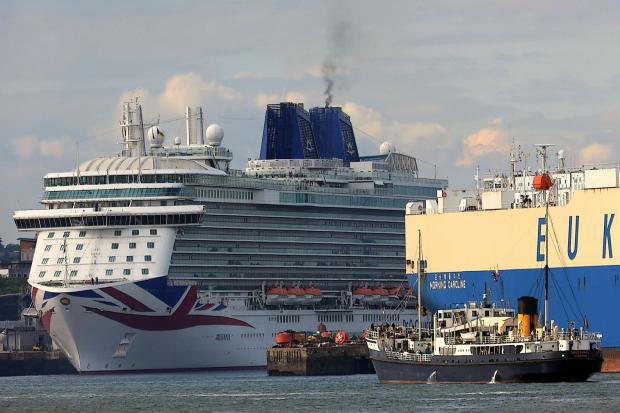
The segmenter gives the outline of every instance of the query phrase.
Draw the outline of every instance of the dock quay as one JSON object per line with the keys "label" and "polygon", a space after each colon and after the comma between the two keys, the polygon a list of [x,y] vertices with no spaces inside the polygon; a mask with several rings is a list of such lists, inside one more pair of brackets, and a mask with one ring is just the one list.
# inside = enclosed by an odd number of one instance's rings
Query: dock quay
{"label": "dock quay", "polygon": [[603,357],[603,364],[601,368],[601,373],[620,373],[620,347],[607,347],[609,348],[602,347]]}
{"label": "dock quay", "polygon": [[267,350],[267,369],[270,376],[292,375],[303,376],[334,375],[369,374],[375,373],[372,363],[368,357],[368,349],[365,343],[348,343],[341,345],[320,346],[291,348],[281,347],[275,347]]}
{"label": "dock quay", "polygon": [[77,374],[75,369],[61,351],[2,351],[0,354],[0,376],[12,376],[43,375]]}

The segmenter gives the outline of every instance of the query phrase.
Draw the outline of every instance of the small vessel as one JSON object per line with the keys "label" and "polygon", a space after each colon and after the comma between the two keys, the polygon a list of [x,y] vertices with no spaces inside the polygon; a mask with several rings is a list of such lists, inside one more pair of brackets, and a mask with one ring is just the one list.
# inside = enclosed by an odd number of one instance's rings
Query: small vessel
{"label": "small vessel", "polygon": [[486,302],[472,302],[457,308],[441,310],[434,314],[431,328],[396,326],[372,326],[366,339],[371,360],[381,383],[425,383],[429,382],[448,383],[530,382],[566,382],[585,381],[595,373],[600,371],[603,359],[600,349],[600,334],[584,331],[573,326],[562,330],[552,322],[548,332],[542,327],[533,328],[537,323],[537,299],[525,296],[520,298],[518,315],[513,309],[493,305]]}
{"label": "small vessel", "polygon": [[[548,382],[585,381],[601,369],[603,360],[601,348],[601,334],[585,331],[583,327],[577,329],[574,323],[565,329],[560,329],[553,320],[549,321],[548,282],[548,262],[545,266],[544,315],[544,325],[538,325],[538,298],[523,296],[518,299],[518,313],[506,306],[497,306],[489,303],[486,296],[481,303],[471,302],[460,307],[440,310],[433,315],[432,326],[427,322],[425,326],[420,321],[416,327],[388,325],[372,326],[366,339],[370,357],[381,383],[415,383],[438,382],[451,383]],[[421,233],[419,231],[417,269],[419,286],[426,264],[422,257]],[[541,190],[548,190],[552,183],[547,176],[539,180]],[[422,320],[421,306],[418,306],[418,320]],[[422,303],[418,287],[418,303]],[[549,217],[547,208],[546,217],[548,223]]]}

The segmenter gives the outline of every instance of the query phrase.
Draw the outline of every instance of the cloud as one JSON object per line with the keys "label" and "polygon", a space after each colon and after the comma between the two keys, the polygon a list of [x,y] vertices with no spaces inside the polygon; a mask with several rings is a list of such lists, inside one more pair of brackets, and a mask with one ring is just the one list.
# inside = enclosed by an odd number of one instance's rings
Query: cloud
{"label": "cloud", "polygon": [[475,133],[468,136],[463,140],[463,151],[461,156],[456,162],[456,166],[465,166],[472,165],[474,161],[490,153],[505,153],[509,152],[508,134],[501,128],[502,118],[496,118],[489,122],[488,126]]}
{"label": "cloud", "polygon": [[184,114],[186,106],[203,106],[209,101],[232,101],[241,99],[243,95],[231,88],[220,84],[213,80],[207,81],[201,76],[193,72],[186,73],[174,75],[167,79],[164,89],[160,95],[153,95],[149,90],[143,89],[138,89],[126,91],[121,94],[119,98],[119,110],[121,110],[122,103],[133,100],[137,95],[142,105],[149,108],[149,113],[156,113],[168,115],[175,115]]}
{"label": "cloud", "polygon": [[422,143],[431,147],[438,148],[446,148],[451,146],[451,140],[447,129],[440,124],[431,122],[403,122],[394,120],[390,121],[386,119],[381,113],[372,108],[366,107],[354,102],[347,102],[342,107],[343,111],[347,113],[351,118],[353,124],[356,128],[373,137],[376,144],[386,140],[396,145],[397,149],[406,152],[414,152],[414,150],[419,150]]}
{"label": "cloud", "polygon": [[59,158],[63,156],[65,152],[65,148],[70,144],[70,140],[66,138],[58,139],[41,140],[34,136],[30,135],[26,135],[12,141],[13,150],[15,154],[24,159],[34,156],[38,156]]}
{"label": "cloud", "polygon": [[235,91],[231,88],[221,85],[214,81],[207,82],[200,76],[192,72],[190,73],[175,75],[168,79],[164,91],[158,98],[159,102],[173,111],[183,110],[186,105],[195,106],[203,104],[206,97],[211,96],[227,100],[232,100],[240,98],[240,94]]}
{"label": "cloud", "polygon": [[590,164],[599,164],[603,163],[608,162],[612,159],[613,150],[613,146],[610,144],[593,143],[585,147],[580,150],[579,155],[580,162],[585,165]]}
{"label": "cloud", "polygon": [[307,97],[304,93],[292,91],[282,95],[276,94],[260,93],[255,96],[253,101],[255,105],[260,108],[264,108],[266,105],[276,103],[282,102],[286,102],[307,103]]}
{"label": "cloud", "polygon": [[11,143],[13,147],[13,151],[21,158],[29,158],[38,147],[38,140],[34,136],[28,135],[14,140]]}

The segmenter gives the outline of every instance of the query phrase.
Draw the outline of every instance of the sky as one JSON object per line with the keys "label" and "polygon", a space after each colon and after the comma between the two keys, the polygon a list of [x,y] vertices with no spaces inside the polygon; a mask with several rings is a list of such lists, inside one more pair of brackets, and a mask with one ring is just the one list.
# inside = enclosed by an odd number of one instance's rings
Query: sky
{"label": "sky", "polygon": [[147,122],[158,119],[169,141],[184,134],[184,123],[169,121],[183,116],[185,105],[203,106],[207,123],[218,123],[225,129],[224,145],[234,151],[234,168],[242,168],[246,159],[258,157],[266,103],[303,101],[307,108],[325,104],[326,76],[333,81],[332,105],[341,106],[351,116],[361,155],[378,153],[378,142],[390,141],[399,151],[418,157],[422,176],[448,177],[450,187],[472,188],[477,165],[483,171],[507,170],[509,149],[513,140],[532,153],[528,162],[534,165],[533,143],[552,143],[565,150],[569,166],[619,162],[620,156],[620,55],[618,51],[620,3],[613,1],[429,1],[186,1],[27,2],[7,0],[0,5],[0,234],[7,243],[19,237],[11,217],[16,209],[41,208],[42,178],[46,173],[72,170],[78,160],[118,153],[120,105],[139,95]]}

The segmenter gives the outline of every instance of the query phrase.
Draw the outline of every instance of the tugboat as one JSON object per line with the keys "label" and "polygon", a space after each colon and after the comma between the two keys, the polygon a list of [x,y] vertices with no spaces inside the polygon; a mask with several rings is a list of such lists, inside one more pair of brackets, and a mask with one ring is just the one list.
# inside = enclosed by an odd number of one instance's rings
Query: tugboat
{"label": "tugboat", "polygon": [[[470,302],[460,307],[436,311],[431,325],[418,322],[417,327],[398,327],[394,325],[371,326],[366,339],[370,357],[381,383],[426,383],[431,382],[454,383],[524,382],[567,382],[586,381],[595,373],[600,371],[603,360],[601,348],[601,334],[586,331],[573,325],[560,329],[549,317],[548,289],[549,285],[548,254],[545,254],[545,300],[544,304],[545,318],[543,327],[538,325],[538,299],[524,295],[518,299],[518,313],[509,308],[490,304],[485,296],[482,303]],[[417,282],[420,287],[425,264],[422,255],[421,233],[418,232]],[[548,190],[552,184],[547,174],[534,182],[543,190]],[[548,229],[545,233],[546,248],[548,252]],[[420,304],[418,305],[418,320],[422,320]],[[550,222],[547,204],[545,222]],[[421,288],[418,288],[418,302],[421,303]]]}

